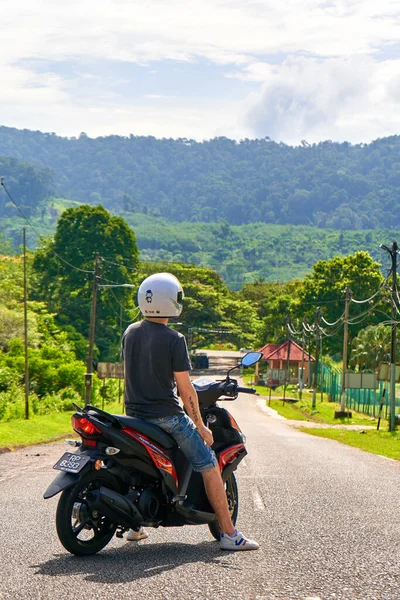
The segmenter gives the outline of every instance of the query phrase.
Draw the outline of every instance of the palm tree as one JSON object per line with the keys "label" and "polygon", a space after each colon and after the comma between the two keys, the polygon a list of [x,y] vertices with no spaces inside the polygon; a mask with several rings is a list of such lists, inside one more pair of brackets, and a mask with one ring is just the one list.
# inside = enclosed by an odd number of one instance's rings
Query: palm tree
{"label": "palm tree", "polygon": [[357,337],[353,340],[350,361],[350,366],[359,370],[375,370],[380,362],[389,361],[390,357],[391,331],[389,327],[382,325],[370,326],[360,331]]}

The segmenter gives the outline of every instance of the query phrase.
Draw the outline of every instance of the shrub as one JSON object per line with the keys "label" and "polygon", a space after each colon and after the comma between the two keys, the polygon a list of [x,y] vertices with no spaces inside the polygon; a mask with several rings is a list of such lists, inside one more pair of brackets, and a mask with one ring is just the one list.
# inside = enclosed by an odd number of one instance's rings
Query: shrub
{"label": "shrub", "polygon": [[0,392],[4,392],[8,391],[11,387],[19,382],[20,378],[19,374],[14,370],[7,366],[2,366],[0,370]]}
{"label": "shrub", "polygon": [[13,385],[8,391],[0,393],[0,421],[8,421],[14,419],[20,419],[25,417],[25,405],[24,392],[22,388]]}

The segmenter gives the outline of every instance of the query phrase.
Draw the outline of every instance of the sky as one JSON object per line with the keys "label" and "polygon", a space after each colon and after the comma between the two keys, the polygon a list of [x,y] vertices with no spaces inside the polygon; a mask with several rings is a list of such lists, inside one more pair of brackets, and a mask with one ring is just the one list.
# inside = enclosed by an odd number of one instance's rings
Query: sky
{"label": "sky", "polygon": [[110,135],[148,135],[201,140],[221,136],[237,139],[268,137],[275,141],[295,145],[305,140],[310,143],[328,140],[358,143],[400,133],[400,3],[395,0],[67,0],[0,0],[2,23],[0,42],[0,125],[51,132],[70,137],[85,132],[91,137]]}

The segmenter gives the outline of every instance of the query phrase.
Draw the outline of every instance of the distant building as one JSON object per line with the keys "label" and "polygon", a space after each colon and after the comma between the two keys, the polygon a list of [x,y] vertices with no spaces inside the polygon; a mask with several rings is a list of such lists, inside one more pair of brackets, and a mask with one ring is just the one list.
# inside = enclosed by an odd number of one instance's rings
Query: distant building
{"label": "distant building", "polygon": [[[298,384],[300,381],[303,351],[302,347],[292,340],[287,340],[279,344],[267,344],[259,350],[263,355],[261,360],[268,361],[268,369],[265,383],[269,386],[274,386],[283,385],[285,382],[291,384]],[[309,372],[312,376],[312,367],[311,363],[315,362],[314,357],[304,350],[304,385],[311,384],[309,380]],[[289,378],[288,375],[288,367],[289,369]]]}

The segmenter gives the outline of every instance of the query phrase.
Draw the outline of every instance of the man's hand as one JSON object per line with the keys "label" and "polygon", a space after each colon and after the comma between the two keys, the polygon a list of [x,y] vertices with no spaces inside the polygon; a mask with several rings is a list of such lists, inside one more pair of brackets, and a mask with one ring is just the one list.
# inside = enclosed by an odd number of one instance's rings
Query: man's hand
{"label": "man's hand", "polygon": [[207,446],[211,447],[212,446],[214,442],[213,435],[210,429],[203,425],[199,425],[198,430],[200,435],[207,445]]}
{"label": "man's hand", "polygon": [[214,442],[213,435],[210,429],[204,425],[201,416],[199,407],[197,394],[190,380],[189,373],[185,371],[186,372],[174,372],[175,381],[176,381],[180,396],[187,412],[197,428],[201,437],[210,448]]}

